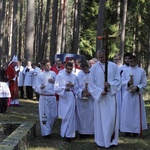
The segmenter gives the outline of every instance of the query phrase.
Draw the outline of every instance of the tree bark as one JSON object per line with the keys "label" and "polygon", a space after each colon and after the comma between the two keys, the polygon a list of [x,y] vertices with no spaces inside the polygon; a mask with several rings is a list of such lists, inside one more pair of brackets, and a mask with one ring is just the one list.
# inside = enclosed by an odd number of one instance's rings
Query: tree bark
{"label": "tree bark", "polygon": [[0,0],[0,67],[3,62],[3,55],[5,50],[4,47],[4,21],[5,11],[5,7],[6,1],[4,0]]}
{"label": "tree bark", "polygon": [[12,56],[17,55],[17,25],[18,27],[17,20],[18,15],[17,17],[18,5],[18,0],[14,0],[13,3],[13,19],[12,34],[12,44],[11,57],[14,57]]}
{"label": "tree bark", "polygon": [[127,6],[128,0],[124,0],[123,14],[122,25],[121,33],[120,42],[120,52],[119,52],[123,63],[124,50],[125,42],[125,34],[126,28],[125,30],[126,25],[127,11]]}
{"label": "tree bark", "polygon": [[51,0],[47,0],[46,10],[45,19],[44,26],[43,35],[41,49],[40,48],[39,53],[38,57],[39,55],[38,59],[39,57],[38,62],[41,62],[44,57],[44,53],[46,57],[45,50],[46,52],[46,46],[48,39],[48,34],[49,20],[50,17],[48,16],[50,16],[49,11],[50,13],[50,8]]}
{"label": "tree bark", "polygon": [[18,46],[18,59],[20,60],[24,57],[22,55],[23,45],[22,40],[23,40],[22,36],[23,38],[22,33],[23,29],[22,31],[23,22],[23,18],[22,20],[23,16],[23,3],[24,2],[20,1],[20,9],[19,13],[20,11],[19,25],[19,33]]}
{"label": "tree bark", "polygon": [[77,54],[78,52],[79,54],[79,49],[78,51],[79,45],[79,32],[80,22],[81,4],[80,0],[75,0],[75,8],[74,17],[74,21],[73,36],[73,46],[72,50],[73,48],[73,53]]}
{"label": "tree bark", "polygon": [[25,49],[25,60],[28,61],[33,61],[33,54],[34,38],[34,21],[35,7],[34,9],[35,5],[35,1],[33,0],[27,0],[27,11],[26,26],[26,34]]}
{"label": "tree bark", "polygon": [[57,24],[57,18],[58,4],[58,0],[54,0],[53,2],[53,6],[52,9],[53,7],[52,14],[52,28],[51,32],[50,47],[50,56],[51,64],[55,63],[54,62],[54,57],[57,51],[56,46],[57,48],[57,38],[56,34]]}
{"label": "tree bark", "polygon": [[64,0],[60,0],[59,14],[58,22],[58,26],[57,39],[57,52],[59,55],[62,51],[61,47],[62,37],[62,33],[63,19],[63,10]]}
{"label": "tree bark", "polygon": [[102,40],[99,40],[98,41],[97,36],[102,35],[103,35],[103,29],[105,18],[105,6],[106,0],[100,0],[99,5],[98,17],[97,30],[96,43],[96,52],[97,50],[102,48]]}

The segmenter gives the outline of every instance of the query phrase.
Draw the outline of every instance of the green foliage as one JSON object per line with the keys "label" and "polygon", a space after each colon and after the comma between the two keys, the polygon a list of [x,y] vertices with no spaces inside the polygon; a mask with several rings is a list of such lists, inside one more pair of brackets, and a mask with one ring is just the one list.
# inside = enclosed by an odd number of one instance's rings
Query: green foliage
{"label": "green foliage", "polygon": [[[147,49],[149,49],[148,44],[148,39],[150,31],[150,8],[150,1],[148,0],[134,0],[132,1],[128,1],[128,9],[126,26],[125,39],[125,52],[133,52],[137,54],[142,55],[143,60],[147,61],[146,60],[148,56]],[[99,4],[99,0],[90,0],[92,1],[87,0],[83,0],[82,7],[81,23],[80,42],[80,52],[88,58],[93,57],[93,54],[95,54],[96,34],[96,30],[98,14]],[[121,25],[123,17],[123,5],[124,5],[123,1],[119,1],[121,2],[120,11],[120,15],[117,14],[118,2],[118,0],[108,0],[106,1],[105,10],[105,17],[104,28],[110,29],[109,30],[109,35],[118,35],[118,38],[115,40],[110,40],[109,43],[109,56],[110,60],[116,53],[119,53],[120,49],[120,41],[119,37],[121,32]],[[134,46],[135,44],[138,48],[137,44],[141,43],[141,47],[143,52],[139,52],[136,48],[134,51]]]}
{"label": "green foliage", "polygon": [[83,0],[82,6],[81,23],[80,42],[79,46],[80,52],[82,55],[85,55],[86,59],[89,59],[94,56],[93,55],[95,50],[96,40],[96,29],[98,13],[99,0],[94,0],[88,1],[90,0],[85,0],[84,2]]}

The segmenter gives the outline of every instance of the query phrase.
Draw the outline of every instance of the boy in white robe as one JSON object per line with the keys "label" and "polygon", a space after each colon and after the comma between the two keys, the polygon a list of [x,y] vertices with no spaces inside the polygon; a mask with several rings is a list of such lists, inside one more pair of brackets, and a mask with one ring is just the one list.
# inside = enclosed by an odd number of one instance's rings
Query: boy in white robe
{"label": "boy in white robe", "polygon": [[82,71],[78,74],[77,78],[78,86],[78,93],[76,114],[77,118],[77,131],[80,135],[81,138],[84,138],[88,136],[86,135],[93,135],[94,133],[94,100],[92,96],[91,95],[88,90],[89,76],[90,75],[89,66],[88,62],[86,60],[82,60],[84,61],[81,61],[80,67]]}
{"label": "boy in white robe", "polygon": [[31,65],[31,61],[29,61],[28,60],[27,65],[24,69],[23,71],[24,79],[24,85],[26,89],[26,93],[27,99],[28,99],[32,100],[33,98],[33,93],[32,84],[33,76],[31,72],[34,70]]}
{"label": "boy in white robe", "polygon": [[55,93],[59,95],[58,112],[58,117],[62,119],[61,128],[61,132],[60,134],[61,136],[69,141],[73,138],[75,137],[76,122],[75,115],[75,101],[76,97],[75,93],[76,81],[76,75],[75,75],[72,73],[73,65],[71,62],[67,62],[65,68],[65,70],[58,74],[56,78],[56,80],[54,86]]}
{"label": "boy in white robe", "polygon": [[[119,130],[120,128],[121,116],[121,112],[123,97],[123,95],[126,89],[125,90],[125,85],[122,85],[118,93],[117,92],[118,102],[119,116]],[[129,57],[133,54],[129,52],[128,52],[124,54],[124,65],[122,65],[118,66],[121,78],[122,78],[122,75],[126,69],[130,67],[129,64]]]}
{"label": "boy in white robe", "polygon": [[35,87],[35,91],[40,94],[39,103],[39,115],[40,119],[41,131],[43,137],[48,137],[50,136],[52,132],[53,126],[57,118],[57,106],[55,94],[54,89],[54,83],[56,76],[55,72],[51,71],[50,70],[50,61],[47,59],[46,58],[43,62],[43,66],[44,70],[38,74]]}
{"label": "boy in white robe", "polygon": [[[113,145],[117,145],[118,143],[119,119],[118,112],[117,97],[116,95],[120,88],[121,84],[120,76],[119,71],[117,65],[109,61],[107,62],[108,64],[108,74],[107,79],[108,77],[108,82],[105,82],[105,54],[104,50],[101,50],[97,52],[97,56],[98,62],[93,66],[92,67],[90,71],[90,75],[89,90],[91,94],[94,99],[94,138],[97,145],[101,147],[108,148]],[[103,90],[107,87],[107,92]]]}
{"label": "boy in white robe", "polygon": [[[123,74],[122,81],[126,88],[125,93],[124,91],[123,99],[121,115],[121,126],[120,131],[122,132],[126,132],[126,135],[131,135],[128,133],[133,133],[133,137],[135,137],[139,134],[143,132],[141,131],[147,129],[146,115],[145,110],[144,103],[142,95],[142,93],[146,87],[147,83],[146,73],[145,72],[143,68],[138,67],[136,58],[133,54],[131,57],[130,55],[130,68],[126,69]],[[130,85],[130,89],[129,87]]]}

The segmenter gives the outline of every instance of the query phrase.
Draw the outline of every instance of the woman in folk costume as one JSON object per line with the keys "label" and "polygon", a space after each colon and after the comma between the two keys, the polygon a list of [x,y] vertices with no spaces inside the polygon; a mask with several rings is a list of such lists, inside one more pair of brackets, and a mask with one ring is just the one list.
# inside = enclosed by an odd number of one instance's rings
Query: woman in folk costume
{"label": "woman in folk costume", "polygon": [[120,131],[125,133],[126,136],[133,134],[132,136],[135,137],[137,137],[140,133],[142,137],[142,130],[148,129],[147,128],[146,115],[144,103],[142,94],[145,89],[147,84],[147,80],[145,70],[137,66],[137,60],[136,56],[133,55],[129,57],[129,61],[130,67],[124,71],[122,79],[122,84],[124,84],[126,88],[126,91],[124,92],[123,99],[121,115],[121,124]]}
{"label": "woman in folk costume", "polygon": [[[89,90],[91,94],[94,99],[94,138],[97,145],[101,147],[108,148],[114,145],[118,145],[118,141],[119,123],[118,107],[117,102],[117,97],[116,95],[119,90],[121,86],[121,81],[119,71],[117,65],[110,61],[106,62],[105,57],[105,50],[101,50],[97,52],[97,54],[98,62],[93,66],[92,67],[90,71]],[[108,80],[106,83],[105,78],[106,73],[105,68],[106,63],[108,63],[108,72],[107,76]],[[106,89],[108,90],[106,92],[105,88]]]}
{"label": "woman in folk costume", "polygon": [[90,75],[89,66],[88,62],[86,60],[82,60],[84,61],[81,61],[81,66],[80,64],[81,72],[78,74],[77,79],[78,85],[77,96],[78,94],[77,103],[77,107],[76,111],[77,119],[77,130],[80,135],[81,138],[84,138],[88,136],[86,135],[93,135],[94,133],[94,100],[92,96],[91,95],[88,90],[89,76]]}
{"label": "woman in folk costume", "polygon": [[12,60],[9,64],[6,71],[7,76],[9,80],[9,86],[11,94],[10,102],[10,106],[21,106],[19,105],[18,94],[18,83],[17,78],[18,74],[16,70],[15,71],[15,66],[17,66],[17,60],[18,62],[17,56],[14,55],[13,59]]}
{"label": "woman in folk costume", "polygon": [[3,64],[3,66],[4,67],[0,68],[0,113],[5,113],[7,109],[8,98],[12,97],[11,96],[8,84],[8,79],[6,74],[7,64]]}
{"label": "woman in folk costume", "polygon": [[36,81],[35,87],[35,91],[40,94],[39,101],[39,114],[40,118],[41,132],[43,137],[48,137],[50,136],[52,132],[53,126],[57,118],[57,104],[54,89],[54,83],[56,76],[55,72],[51,71],[50,70],[50,61],[47,59],[46,58],[43,62],[43,68],[44,70],[38,74]]}

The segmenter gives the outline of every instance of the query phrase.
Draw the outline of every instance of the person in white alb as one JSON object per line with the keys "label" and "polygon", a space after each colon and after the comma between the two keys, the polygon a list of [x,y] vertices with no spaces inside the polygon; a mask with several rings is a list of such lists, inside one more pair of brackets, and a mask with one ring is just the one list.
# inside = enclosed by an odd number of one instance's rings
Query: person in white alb
{"label": "person in white alb", "polygon": [[19,93],[19,98],[23,99],[24,97],[24,77],[23,73],[24,67],[22,66],[20,61],[18,61],[17,64],[17,66],[15,66],[15,69],[18,73],[18,79],[17,77],[18,81],[18,86],[20,94]]}
{"label": "person in white alb", "polygon": [[33,91],[32,86],[33,76],[32,71],[34,70],[31,65],[31,61],[29,61],[28,60],[27,65],[24,69],[23,71],[24,79],[24,85],[26,89],[26,93],[27,99],[33,100],[31,99],[33,99]]}
{"label": "person in white alb", "polygon": [[[112,62],[108,61],[108,62],[105,62],[105,52],[104,50],[100,50],[98,51],[97,52],[97,56],[98,62],[93,66],[92,67],[90,71],[89,90],[91,94],[94,99],[94,139],[96,143],[99,147],[109,148],[110,146],[114,146],[118,145],[119,122],[119,118],[117,101],[117,97],[116,95],[119,90],[121,86],[121,81],[119,71],[117,65]],[[107,77],[108,81],[106,83],[105,78],[106,73],[105,68],[106,63],[108,64],[108,72]],[[103,89],[107,89],[107,91],[105,90]]]}
{"label": "person in white alb", "polygon": [[38,74],[42,71],[40,69],[34,61],[32,64],[32,67],[34,69],[30,72],[32,75],[33,76],[32,81],[32,87],[34,91],[36,95],[36,99],[39,100],[39,94],[36,92],[35,91],[35,85],[37,78]]}
{"label": "person in white alb", "polygon": [[89,77],[90,73],[89,66],[88,62],[86,60],[82,60],[80,65],[81,71],[78,75],[77,77],[78,89],[77,96],[78,94],[76,110],[77,122],[77,131],[80,135],[80,138],[85,138],[89,136],[94,134],[94,100],[90,93],[89,93],[88,89]]}
{"label": "person in white alb", "polygon": [[52,71],[50,71],[50,62],[48,59],[44,59],[43,62],[43,68],[44,70],[38,74],[35,86],[35,91],[40,94],[39,101],[39,111],[40,121],[41,129],[41,133],[43,137],[48,137],[51,135],[54,124],[57,118],[57,104],[54,89],[54,82],[56,77],[56,73]]}
{"label": "person in white alb", "polygon": [[58,73],[54,86],[55,93],[59,95],[58,113],[58,116],[61,120],[62,118],[61,129],[61,133],[60,133],[62,137],[69,141],[73,138],[75,137],[76,125],[75,109],[76,93],[75,95],[76,87],[76,75],[72,73],[73,65],[71,62],[67,62],[65,68],[65,70],[60,73]]}
{"label": "person in white alb", "polygon": [[142,94],[146,87],[147,83],[146,73],[144,69],[140,68],[137,64],[137,60],[136,56],[132,55],[129,57],[129,61],[130,67],[125,70],[124,71],[122,78],[122,84],[125,85],[126,90],[125,91],[123,97],[122,107],[121,112],[121,123],[120,130],[121,132],[125,132],[125,136],[131,136],[136,137],[140,134],[142,137],[142,130],[143,130],[147,129],[147,125],[145,108]]}

